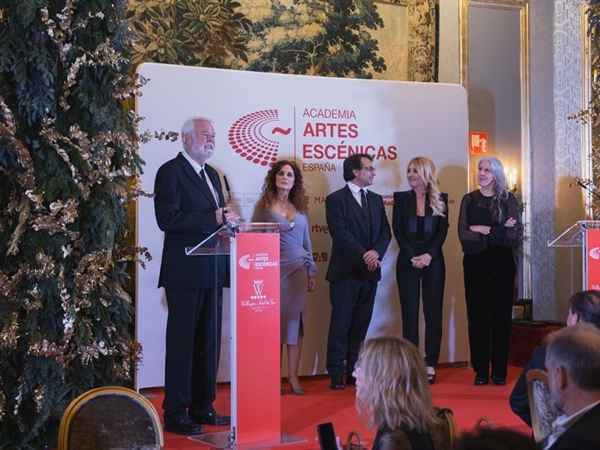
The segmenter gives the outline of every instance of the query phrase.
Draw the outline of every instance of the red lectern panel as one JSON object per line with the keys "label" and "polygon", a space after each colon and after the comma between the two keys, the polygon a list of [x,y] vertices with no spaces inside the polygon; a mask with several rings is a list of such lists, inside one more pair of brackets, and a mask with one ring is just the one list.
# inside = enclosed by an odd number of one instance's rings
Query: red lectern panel
{"label": "red lectern panel", "polygon": [[238,233],[236,237],[236,292],[234,344],[236,355],[232,355],[235,362],[235,385],[232,390],[233,424],[238,445],[260,441],[279,440],[281,436],[280,361],[280,283],[279,266],[280,254],[278,233]]}
{"label": "red lectern panel", "polygon": [[596,290],[600,289],[600,229],[589,229],[586,233],[587,242],[586,243],[587,255],[583,256],[587,259],[585,266],[586,270],[587,287],[586,285],[584,289],[592,290]]}

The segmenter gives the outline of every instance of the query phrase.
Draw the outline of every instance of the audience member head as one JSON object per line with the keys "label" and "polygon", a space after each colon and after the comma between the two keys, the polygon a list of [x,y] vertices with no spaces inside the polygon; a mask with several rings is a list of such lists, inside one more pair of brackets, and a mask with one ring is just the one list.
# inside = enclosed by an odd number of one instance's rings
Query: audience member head
{"label": "audience member head", "polygon": [[416,346],[406,339],[393,337],[382,337],[366,340],[362,345],[354,372],[356,379],[356,401],[359,417],[366,420],[370,428],[377,428],[385,425],[394,430],[403,426],[424,433],[431,433],[439,423],[432,402],[424,360]]}
{"label": "audience member head", "polygon": [[[444,204],[440,198],[439,183],[435,165],[428,157],[419,156],[411,159],[408,164],[407,169],[407,174],[409,174],[412,170],[418,174],[424,185],[425,193],[429,196],[430,202],[434,215],[439,215],[444,216]],[[415,188],[409,177],[409,183],[413,189]]]}
{"label": "audience member head", "polygon": [[517,432],[513,430],[502,428],[504,429],[478,429],[474,431],[463,433],[455,442],[453,446],[453,450],[534,450],[539,448],[530,437]]}
{"label": "audience member head", "polygon": [[353,181],[356,177],[355,170],[362,170],[363,166],[362,162],[363,158],[366,158],[372,162],[373,158],[371,155],[363,153],[356,153],[349,156],[344,160],[343,165],[343,177],[345,181]]}
{"label": "audience member head", "polygon": [[600,399],[600,330],[590,323],[582,322],[561,329],[549,335],[545,363],[548,371],[549,381],[550,399],[556,409],[569,416],[584,407]]}
{"label": "audience member head", "polygon": [[275,162],[268,172],[265,178],[262,189],[262,195],[258,206],[267,207],[277,198],[277,178],[282,172],[292,170],[294,177],[294,183],[288,194],[288,201],[299,211],[305,213],[308,208],[308,199],[306,195],[302,172],[296,161],[283,159]]}
{"label": "audience member head", "polygon": [[569,298],[569,311],[567,319],[567,325],[572,325],[579,322],[588,322],[594,325],[600,330],[600,291],[594,290],[588,290],[575,293]]}

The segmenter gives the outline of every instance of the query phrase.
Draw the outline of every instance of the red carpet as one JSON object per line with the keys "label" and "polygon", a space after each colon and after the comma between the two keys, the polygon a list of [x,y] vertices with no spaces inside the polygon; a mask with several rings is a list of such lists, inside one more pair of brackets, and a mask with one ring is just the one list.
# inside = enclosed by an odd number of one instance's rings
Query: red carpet
{"label": "red carpet", "polygon": [[[352,430],[359,430],[364,437],[366,446],[370,448],[375,434],[375,430],[367,430],[358,420],[355,407],[354,387],[348,387],[342,391],[333,391],[329,389],[329,378],[324,376],[303,378],[301,382],[308,394],[304,397],[290,394],[289,390],[281,397],[282,405],[282,421],[281,432],[306,438],[307,442],[284,446],[290,450],[320,450],[317,438],[316,425],[325,422],[333,422],[336,433],[345,442],[347,434]],[[500,387],[493,385],[473,386],[474,373],[467,368],[443,367],[437,370],[437,383],[431,387],[435,405],[447,407],[453,410],[459,431],[472,429],[480,416],[487,416],[497,428],[507,427],[528,435],[532,432],[522,421],[509,410],[508,397],[522,368],[510,366],[507,386]],[[183,436],[165,432],[165,448],[169,450],[195,450],[210,449],[208,445],[192,441]],[[228,414],[230,409],[229,384],[219,385],[216,406],[218,413]],[[162,417],[162,389],[150,389],[144,391]],[[229,427],[206,427],[208,433],[219,431],[227,431]],[[257,414],[261,414],[258,407]]]}

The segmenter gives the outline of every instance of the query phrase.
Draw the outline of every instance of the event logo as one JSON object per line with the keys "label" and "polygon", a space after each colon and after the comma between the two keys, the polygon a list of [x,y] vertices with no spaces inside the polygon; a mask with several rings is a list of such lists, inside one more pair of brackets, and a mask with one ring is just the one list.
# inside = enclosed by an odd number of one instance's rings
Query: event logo
{"label": "event logo", "polygon": [[247,254],[248,255],[243,255],[239,260],[238,262],[240,266],[241,267],[245,269],[250,269],[251,264],[252,260],[251,255]]}
{"label": "event logo", "polygon": [[265,110],[261,111],[256,111],[243,116],[233,123],[229,130],[228,139],[231,146],[235,152],[248,161],[261,166],[270,166],[277,160],[279,149],[279,144],[278,135],[288,136],[291,132],[291,128],[283,128],[275,126],[267,132],[266,125],[275,122],[279,122],[279,114],[278,110]]}
{"label": "event logo", "polygon": [[238,261],[239,266],[245,269],[251,269],[251,267],[255,270],[261,270],[268,267],[278,267],[278,262],[271,259],[268,253],[261,252],[252,255],[248,254],[241,256]]}

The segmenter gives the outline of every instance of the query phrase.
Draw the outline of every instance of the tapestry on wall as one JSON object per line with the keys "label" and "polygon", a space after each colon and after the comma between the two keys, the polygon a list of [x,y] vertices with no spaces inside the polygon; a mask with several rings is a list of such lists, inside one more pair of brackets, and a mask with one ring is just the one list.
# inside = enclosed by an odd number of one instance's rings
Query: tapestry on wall
{"label": "tapestry on wall", "polygon": [[437,81],[436,31],[436,0],[399,0],[379,1],[357,0],[335,0],[324,2],[320,0],[176,0],[168,1],[128,0],[128,16],[135,41],[133,63],[153,62],[267,72],[375,79],[415,81]]}

